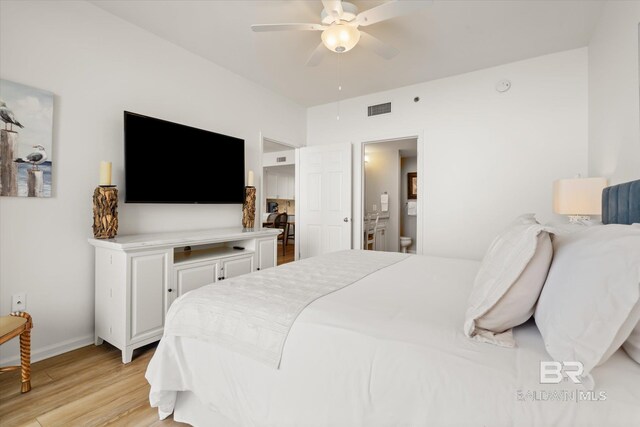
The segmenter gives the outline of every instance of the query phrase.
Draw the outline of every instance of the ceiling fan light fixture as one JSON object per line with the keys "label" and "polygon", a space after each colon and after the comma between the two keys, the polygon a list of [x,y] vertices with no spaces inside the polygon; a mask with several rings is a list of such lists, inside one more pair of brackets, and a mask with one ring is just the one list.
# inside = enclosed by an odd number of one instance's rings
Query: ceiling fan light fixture
{"label": "ceiling fan light fixture", "polygon": [[360,38],[360,31],[355,27],[351,25],[340,23],[334,23],[324,30],[321,36],[321,38],[325,46],[330,50],[334,52],[341,53],[351,50],[358,42]]}

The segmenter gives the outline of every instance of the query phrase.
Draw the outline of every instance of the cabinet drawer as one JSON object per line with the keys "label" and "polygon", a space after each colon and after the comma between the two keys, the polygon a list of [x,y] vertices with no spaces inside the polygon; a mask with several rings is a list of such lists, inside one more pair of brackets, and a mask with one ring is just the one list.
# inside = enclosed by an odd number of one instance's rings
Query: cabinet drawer
{"label": "cabinet drawer", "polygon": [[253,254],[248,254],[248,255],[239,257],[229,258],[222,261],[221,276],[222,279],[227,279],[239,276],[245,274],[247,274],[253,271]]}
{"label": "cabinet drawer", "polygon": [[185,293],[203,286],[214,283],[216,281],[218,266],[217,262],[204,265],[194,266],[187,268],[183,268],[176,270],[176,288],[177,296],[185,295]]}
{"label": "cabinet drawer", "polygon": [[208,262],[204,262],[176,267],[174,272],[172,285],[167,290],[167,305],[165,309],[167,311],[174,300],[188,292],[203,286],[211,284],[217,281],[220,265],[218,260],[213,260]]}

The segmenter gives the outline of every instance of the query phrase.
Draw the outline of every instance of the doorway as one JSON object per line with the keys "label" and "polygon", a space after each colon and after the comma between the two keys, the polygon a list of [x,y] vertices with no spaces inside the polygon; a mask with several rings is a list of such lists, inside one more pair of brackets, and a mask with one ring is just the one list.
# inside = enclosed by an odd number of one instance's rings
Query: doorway
{"label": "doorway", "polygon": [[263,227],[278,228],[282,230],[278,238],[278,247],[277,266],[294,261],[296,250],[296,199],[295,195],[296,181],[296,156],[295,147],[263,137],[262,150],[262,175],[261,208],[260,219]]}
{"label": "doorway", "polygon": [[419,196],[418,175],[418,139],[414,137],[400,139],[363,143],[362,210],[362,249],[368,250],[415,253],[418,246],[418,200]]}

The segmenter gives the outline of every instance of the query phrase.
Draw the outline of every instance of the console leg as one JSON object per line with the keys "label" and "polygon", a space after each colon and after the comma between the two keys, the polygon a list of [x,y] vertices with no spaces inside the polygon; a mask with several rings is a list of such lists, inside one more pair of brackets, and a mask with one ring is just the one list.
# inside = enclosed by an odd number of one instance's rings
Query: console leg
{"label": "console leg", "polygon": [[125,364],[129,363],[132,361],[133,349],[132,347],[126,347],[122,352],[122,362]]}

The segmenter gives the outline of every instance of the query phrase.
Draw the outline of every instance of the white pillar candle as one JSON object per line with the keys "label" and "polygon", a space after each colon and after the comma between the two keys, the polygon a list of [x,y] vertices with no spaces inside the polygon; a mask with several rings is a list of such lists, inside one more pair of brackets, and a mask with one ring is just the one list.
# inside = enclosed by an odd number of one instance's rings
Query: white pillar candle
{"label": "white pillar candle", "polygon": [[107,186],[111,185],[112,166],[112,162],[102,161],[100,163],[100,172],[99,185],[103,186]]}
{"label": "white pillar candle", "polygon": [[254,186],[254,174],[252,170],[249,170],[248,173],[247,185],[251,187],[252,186]]}

